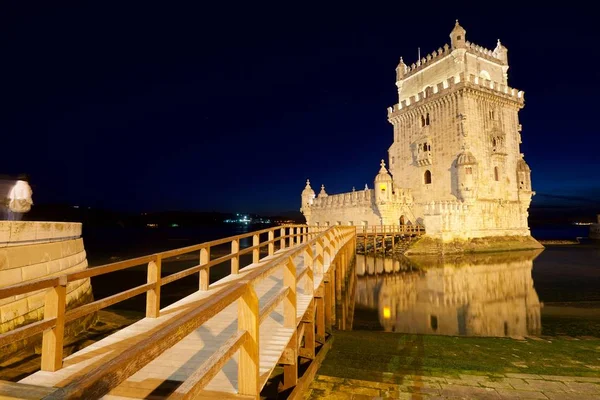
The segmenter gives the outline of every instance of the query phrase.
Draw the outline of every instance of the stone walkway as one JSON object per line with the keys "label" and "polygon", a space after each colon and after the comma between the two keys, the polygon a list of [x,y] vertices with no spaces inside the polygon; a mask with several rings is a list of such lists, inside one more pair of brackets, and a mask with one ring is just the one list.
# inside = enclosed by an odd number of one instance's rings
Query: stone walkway
{"label": "stone walkway", "polygon": [[342,399],[357,400],[379,398],[434,400],[433,399],[518,399],[583,400],[600,399],[600,378],[561,376],[553,376],[526,374],[507,374],[490,377],[473,375],[461,375],[457,377],[405,376],[401,384],[385,383],[340,378],[321,375],[317,375],[307,392],[306,399],[314,400],[321,399]]}

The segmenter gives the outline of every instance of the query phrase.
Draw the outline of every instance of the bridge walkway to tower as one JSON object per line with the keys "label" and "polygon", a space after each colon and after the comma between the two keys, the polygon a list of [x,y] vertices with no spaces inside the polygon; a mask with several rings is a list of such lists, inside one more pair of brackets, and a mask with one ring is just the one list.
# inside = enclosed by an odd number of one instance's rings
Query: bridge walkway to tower
{"label": "bridge walkway to tower", "polygon": [[[34,290],[46,290],[46,319],[0,335],[0,347],[43,331],[41,370],[15,383],[0,381],[0,397],[64,399],[75,398],[104,398],[108,399],[226,397],[257,398],[277,364],[283,367],[283,389],[297,385],[299,358],[314,359],[318,341],[325,346],[327,328],[331,327],[335,305],[334,269],[350,262],[355,250],[355,227],[325,227],[289,226],[268,229],[98,267],[62,276],[1,288],[0,299]],[[62,332],[66,322],[143,293],[147,293],[145,318],[63,359],[62,354]],[[144,264],[148,264],[149,283],[65,312],[64,288],[68,282],[112,272]],[[199,290],[160,310],[160,287],[192,274],[199,274]],[[161,261],[165,258],[198,251],[200,262],[197,266],[166,276],[161,275]],[[208,282],[210,267],[231,259],[231,274],[215,282]],[[210,261],[210,248],[222,244],[231,244],[231,254]],[[239,270],[239,256],[252,253],[253,263]],[[252,245],[240,250],[240,239],[252,238]],[[260,249],[266,247],[268,255],[261,258]],[[275,251],[276,242],[280,244],[280,249]]]}

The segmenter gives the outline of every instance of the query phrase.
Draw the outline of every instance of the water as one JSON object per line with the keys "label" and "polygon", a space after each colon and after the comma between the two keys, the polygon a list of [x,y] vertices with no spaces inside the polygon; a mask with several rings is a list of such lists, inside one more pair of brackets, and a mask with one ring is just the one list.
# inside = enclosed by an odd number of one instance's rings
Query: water
{"label": "water", "polygon": [[354,275],[345,289],[346,303],[351,302],[349,317],[342,325],[345,329],[362,330],[377,330],[406,333],[475,336],[600,335],[600,246],[593,244],[585,245],[549,246],[543,251],[514,252],[448,257],[409,257],[387,258],[357,255]]}

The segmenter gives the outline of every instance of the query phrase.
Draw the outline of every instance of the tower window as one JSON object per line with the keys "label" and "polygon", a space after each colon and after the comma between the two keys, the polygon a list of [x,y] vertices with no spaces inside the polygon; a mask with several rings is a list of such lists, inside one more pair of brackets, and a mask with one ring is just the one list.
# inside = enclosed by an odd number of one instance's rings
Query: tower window
{"label": "tower window", "polygon": [[438,320],[437,316],[431,315],[430,316],[430,325],[433,331],[437,331],[438,327]]}
{"label": "tower window", "polygon": [[463,36],[459,35],[457,36],[457,40],[459,40],[460,41],[462,37]]}
{"label": "tower window", "polygon": [[466,167],[465,170],[466,175],[471,175],[472,173],[472,167]]}
{"label": "tower window", "polygon": [[494,120],[495,116],[494,114],[494,110],[490,110],[489,113],[489,118],[490,120]]}
{"label": "tower window", "polygon": [[499,181],[499,170],[497,166],[495,166],[494,169],[494,177],[495,181]]}
{"label": "tower window", "polygon": [[424,127],[425,125],[425,118],[422,114],[421,116],[421,126]]}
{"label": "tower window", "polygon": [[421,115],[421,125],[422,127],[430,125],[430,117],[429,113],[425,113],[427,114]]}
{"label": "tower window", "polygon": [[424,183],[426,184],[430,184],[432,183],[432,179],[431,172],[428,170],[426,170],[424,174]]}
{"label": "tower window", "polygon": [[428,112],[426,115],[426,125],[430,125],[430,116]]}

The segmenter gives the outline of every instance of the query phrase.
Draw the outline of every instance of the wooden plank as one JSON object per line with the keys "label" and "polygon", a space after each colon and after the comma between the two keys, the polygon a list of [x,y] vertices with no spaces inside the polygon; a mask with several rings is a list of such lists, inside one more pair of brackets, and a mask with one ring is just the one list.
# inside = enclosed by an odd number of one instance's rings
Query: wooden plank
{"label": "wooden plank", "polygon": [[67,280],[65,276],[61,276],[58,285],[48,290],[45,297],[44,310],[44,319],[55,319],[54,326],[48,329],[43,332],[41,356],[41,370],[46,371],[56,371],[62,367],[63,346],[65,319],[66,297],[66,290]]}
{"label": "wooden plank", "polygon": [[287,297],[290,288],[285,286],[263,306],[260,311],[259,323],[262,323],[264,319],[268,317],[271,312]]}
{"label": "wooden plank", "polygon": [[27,338],[40,333],[54,326],[56,322],[56,318],[49,318],[51,319],[40,320],[4,333],[0,334],[0,348],[10,344]]}
{"label": "wooden plank", "polygon": [[53,387],[47,387],[25,384],[6,381],[0,381],[0,399],[12,399],[35,400],[42,399],[57,389]]}
{"label": "wooden plank", "polygon": [[238,331],[246,331],[248,336],[246,341],[241,345],[238,364],[238,393],[244,395],[249,395],[254,396],[258,399],[260,392],[259,383],[259,301],[252,285],[248,286],[238,301]]}
{"label": "wooden plank", "polygon": [[160,315],[161,275],[161,256],[159,255],[156,259],[148,264],[147,275],[147,282],[154,285],[146,292],[146,318],[158,318]]}
{"label": "wooden plank", "polygon": [[220,296],[209,297],[203,304],[164,325],[164,327],[142,340],[135,346],[124,351],[108,362],[89,372],[49,395],[48,399],[100,398],[140,369],[222,310],[242,295],[246,289],[244,284],[238,283],[223,291]]}
{"label": "wooden plank", "polygon": [[225,364],[243,344],[248,339],[249,335],[247,331],[238,331],[233,335],[222,345],[187,379],[167,398],[171,400],[180,399],[187,400],[197,398],[203,389],[214,377],[222,368]]}
{"label": "wooden plank", "polygon": [[89,314],[105,308],[128,299],[146,292],[154,287],[154,283],[148,283],[125,291],[84,305],[68,311],[65,315],[65,322],[69,322]]}

